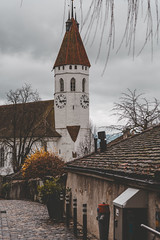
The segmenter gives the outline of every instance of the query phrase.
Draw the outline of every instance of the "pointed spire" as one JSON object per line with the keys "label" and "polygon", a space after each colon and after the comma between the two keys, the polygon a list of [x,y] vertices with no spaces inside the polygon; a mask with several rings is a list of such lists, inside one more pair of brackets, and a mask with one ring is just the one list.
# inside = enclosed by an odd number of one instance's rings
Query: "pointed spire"
{"label": "pointed spire", "polygon": [[60,66],[67,65],[80,65],[90,67],[90,63],[86,52],[78,29],[78,24],[73,17],[72,19],[67,21],[66,24],[67,30],[66,32],[62,43],[56,60],[53,68]]}
{"label": "pointed spire", "polygon": [[68,20],[70,20],[70,10],[68,10]]}
{"label": "pointed spire", "polygon": [[[76,9],[75,12],[75,21],[77,21]],[[75,7],[74,7],[75,9],[77,8]]]}
{"label": "pointed spire", "polygon": [[73,0],[71,0],[72,2],[72,7],[71,12],[72,14],[71,13],[71,18],[75,17],[73,15],[74,15],[73,4]]}

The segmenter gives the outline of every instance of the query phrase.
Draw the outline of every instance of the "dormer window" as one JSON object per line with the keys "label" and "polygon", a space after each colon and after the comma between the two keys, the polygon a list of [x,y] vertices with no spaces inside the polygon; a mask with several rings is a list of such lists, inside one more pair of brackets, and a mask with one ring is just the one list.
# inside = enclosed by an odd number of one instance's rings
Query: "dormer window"
{"label": "dormer window", "polygon": [[71,66],[70,64],[69,69],[72,69],[72,65]]}
{"label": "dormer window", "polygon": [[86,79],[84,78],[83,77],[82,84],[82,92],[85,92]]}
{"label": "dormer window", "polygon": [[63,92],[64,90],[64,81],[61,77],[60,82],[60,92]]}
{"label": "dormer window", "polygon": [[76,87],[75,84],[76,86],[76,82],[74,78],[71,79],[71,83],[70,87],[71,91],[75,91]]}

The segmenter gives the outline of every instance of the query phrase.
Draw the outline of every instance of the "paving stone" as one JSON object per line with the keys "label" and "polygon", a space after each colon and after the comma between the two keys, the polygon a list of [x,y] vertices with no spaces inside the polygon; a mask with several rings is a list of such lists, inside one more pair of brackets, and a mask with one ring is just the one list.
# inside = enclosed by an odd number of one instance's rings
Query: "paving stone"
{"label": "paving stone", "polygon": [[54,223],[49,219],[47,209],[43,204],[28,201],[12,200],[0,200],[0,211],[6,211],[6,213],[0,213],[0,240],[74,240],[76,239],[71,232],[67,229],[63,223]]}

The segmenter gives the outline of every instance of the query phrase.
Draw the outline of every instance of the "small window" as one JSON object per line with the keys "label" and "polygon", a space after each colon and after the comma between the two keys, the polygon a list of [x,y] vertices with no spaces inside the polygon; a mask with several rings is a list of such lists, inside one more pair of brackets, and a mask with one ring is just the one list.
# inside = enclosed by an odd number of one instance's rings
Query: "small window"
{"label": "small window", "polygon": [[61,77],[60,82],[60,92],[63,92],[64,90],[64,81]]}
{"label": "small window", "polygon": [[63,71],[65,68],[65,66],[63,66]]}
{"label": "small window", "polygon": [[60,66],[59,65],[58,70],[60,70]]}
{"label": "small window", "polygon": [[71,66],[70,64],[69,69],[72,69],[72,65]]}
{"label": "small window", "polygon": [[71,88],[70,86],[71,91],[75,91],[76,87],[75,84],[76,86],[76,82],[74,78],[72,78],[71,81]]}
{"label": "small window", "polygon": [[85,92],[86,79],[84,78],[83,77],[82,84],[82,92]]}
{"label": "small window", "polygon": [[75,69],[77,69],[77,65],[75,65]]}
{"label": "small window", "polygon": [[84,70],[84,66],[82,66],[82,70]]}
{"label": "small window", "polygon": [[0,149],[0,167],[4,167],[4,148],[2,146]]}
{"label": "small window", "polygon": [[85,70],[87,70],[87,67],[85,67]]}
{"label": "small window", "polygon": [[59,154],[61,154],[61,150],[59,148]]}

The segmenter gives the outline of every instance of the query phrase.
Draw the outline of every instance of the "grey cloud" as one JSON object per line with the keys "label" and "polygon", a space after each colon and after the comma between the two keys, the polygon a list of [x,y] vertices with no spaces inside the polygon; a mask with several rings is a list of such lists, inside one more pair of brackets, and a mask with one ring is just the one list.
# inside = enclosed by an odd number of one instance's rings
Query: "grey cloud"
{"label": "grey cloud", "polygon": [[[64,1],[36,0],[23,0],[22,8],[20,8],[20,0],[2,0],[0,3],[0,16],[1,14],[0,28],[0,103],[5,102],[5,93],[12,89],[22,86],[26,82],[31,84],[33,88],[38,90],[42,99],[53,99],[54,82],[53,73],[51,70],[58,53],[63,38],[64,30],[62,35]],[[160,46],[155,44],[154,49],[153,61],[151,61],[151,48],[148,44],[141,55],[132,60],[132,55],[128,56],[124,45],[116,55],[116,50],[122,36],[122,30],[126,21],[122,17],[125,10],[121,4],[126,2],[121,0],[119,4],[121,13],[116,8],[118,15],[116,19],[116,43],[114,51],[111,53],[107,68],[103,76],[102,75],[105,63],[106,57],[105,39],[104,39],[101,53],[97,62],[95,62],[99,45],[99,32],[98,32],[94,43],[91,45],[93,34],[92,32],[86,47],[87,52],[92,66],[90,70],[90,86],[91,116],[94,122],[101,125],[112,123],[113,119],[110,112],[114,102],[118,101],[121,93],[126,91],[127,88],[133,89],[137,89],[141,92],[146,92],[149,97],[155,97],[159,98],[160,86],[160,75],[159,70],[160,62],[159,58],[160,54]],[[136,49],[139,50],[142,45],[144,34],[141,29],[137,33],[137,42]],[[89,0],[83,2],[83,8],[85,12],[89,5]],[[77,10],[79,22],[81,22],[80,17],[80,11],[78,5]],[[83,39],[85,35],[86,24],[81,33]],[[75,1],[76,5],[80,2]],[[67,9],[66,14],[65,21],[67,17]],[[117,20],[120,16],[120,21]]]}

